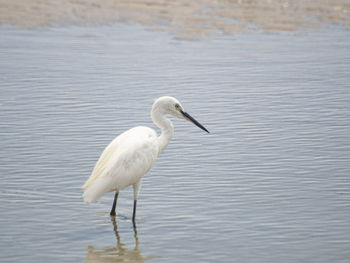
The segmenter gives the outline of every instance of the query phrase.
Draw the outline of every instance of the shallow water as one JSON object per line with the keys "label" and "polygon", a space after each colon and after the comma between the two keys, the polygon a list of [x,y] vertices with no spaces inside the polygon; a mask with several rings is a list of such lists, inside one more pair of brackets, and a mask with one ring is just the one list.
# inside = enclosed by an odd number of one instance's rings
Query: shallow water
{"label": "shallow water", "polygon": [[[349,78],[350,66],[350,33],[343,28],[330,26],[326,30],[299,34],[262,34],[258,32],[232,36],[217,36],[196,41],[179,41],[164,33],[146,31],[143,27],[120,25],[90,28],[71,27],[42,30],[22,30],[1,26],[0,53],[0,164],[1,189],[0,196],[0,246],[1,262],[121,262],[126,261],[149,262],[346,262],[350,257],[350,94]],[[173,140],[143,181],[137,214],[137,232],[134,232],[130,219],[132,212],[132,189],[121,192],[118,202],[119,215],[115,224],[108,215],[113,199],[112,192],[96,203],[86,206],[82,200],[80,187],[88,177],[103,148],[116,136],[125,130],[136,125],[154,126],[149,116],[153,99],[161,95],[172,95],[179,99],[187,110],[212,133],[207,134],[189,123],[174,119],[175,133]]]}

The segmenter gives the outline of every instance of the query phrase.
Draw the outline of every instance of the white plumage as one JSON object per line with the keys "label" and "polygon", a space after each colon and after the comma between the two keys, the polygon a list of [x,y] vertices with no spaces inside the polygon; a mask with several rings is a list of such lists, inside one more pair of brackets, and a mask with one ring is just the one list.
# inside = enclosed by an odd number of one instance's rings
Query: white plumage
{"label": "white plumage", "polygon": [[84,185],[83,187],[85,191],[83,195],[85,202],[89,203],[97,200],[107,192],[122,190],[128,186],[136,184],[141,179],[143,175],[147,173],[152,166],[158,156],[159,150],[157,139],[157,135],[155,131],[147,127],[140,126],[131,129],[123,133],[112,141],[103,152],[96,165],[90,177]]}
{"label": "white plumage", "polygon": [[136,201],[139,193],[142,178],[151,168],[159,154],[164,150],[172,138],[173,132],[173,126],[170,120],[164,116],[169,114],[179,118],[189,120],[202,129],[208,132],[207,130],[187,113],[183,111],[183,107],[175,98],[166,96],[158,99],[154,102],[151,113],[152,120],[161,130],[161,135],[158,137],[156,131],[150,128],[142,126],[135,127],[123,133],[114,139],[105,149],[96,164],[91,175],[82,188],[84,189],[83,198],[86,203],[90,203],[96,201],[106,193],[114,191],[116,192],[114,203],[112,208],[111,215],[115,215],[115,209],[118,193],[125,188],[132,185],[134,188],[134,205],[133,222],[135,222]]}

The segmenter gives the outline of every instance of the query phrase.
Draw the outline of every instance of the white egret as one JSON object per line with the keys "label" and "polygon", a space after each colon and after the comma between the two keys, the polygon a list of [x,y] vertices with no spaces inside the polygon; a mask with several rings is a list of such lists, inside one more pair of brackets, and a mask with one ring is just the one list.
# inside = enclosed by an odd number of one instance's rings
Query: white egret
{"label": "white egret", "polygon": [[161,130],[161,134],[159,137],[154,129],[143,126],[134,127],[123,133],[114,139],[105,149],[96,164],[91,175],[82,187],[84,189],[83,198],[86,203],[94,202],[108,192],[116,191],[110,215],[115,216],[116,205],[119,192],[125,188],[132,185],[134,193],[134,201],[132,221],[135,225],[136,206],[142,178],[151,168],[159,154],[163,152],[169,143],[173,135],[174,128],[172,122],[164,116],[169,115],[190,121],[203,130],[209,133],[209,131],[187,113],[186,113],[178,100],[172,97],[164,96],[157,99],[152,106],[151,115],[152,120]]}

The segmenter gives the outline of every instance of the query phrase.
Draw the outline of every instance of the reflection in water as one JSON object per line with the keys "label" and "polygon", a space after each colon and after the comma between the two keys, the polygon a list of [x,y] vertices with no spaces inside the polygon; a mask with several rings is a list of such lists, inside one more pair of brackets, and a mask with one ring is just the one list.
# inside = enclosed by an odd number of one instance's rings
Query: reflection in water
{"label": "reflection in water", "polygon": [[126,248],[124,243],[122,243],[120,237],[115,217],[111,217],[114,231],[117,241],[116,247],[111,247],[103,249],[96,249],[92,246],[88,247],[86,256],[85,258],[87,263],[94,263],[125,262],[144,262],[151,259],[157,258],[153,256],[143,257],[139,248],[139,241],[136,226],[134,227],[134,231],[135,245],[134,249],[130,249]]}

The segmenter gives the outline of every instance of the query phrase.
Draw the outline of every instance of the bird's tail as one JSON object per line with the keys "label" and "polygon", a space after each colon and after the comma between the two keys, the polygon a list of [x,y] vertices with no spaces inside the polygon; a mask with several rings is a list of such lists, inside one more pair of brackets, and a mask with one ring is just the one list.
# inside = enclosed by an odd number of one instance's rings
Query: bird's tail
{"label": "bird's tail", "polygon": [[88,204],[92,202],[96,201],[95,198],[94,199],[90,191],[86,190],[85,190],[83,194],[83,198],[86,204]]}
{"label": "bird's tail", "polygon": [[108,182],[101,180],[97,180],[84,189],[83,197],[86,204],[97,201],[99,199],[106,193],[111,191],[109,188]]}

